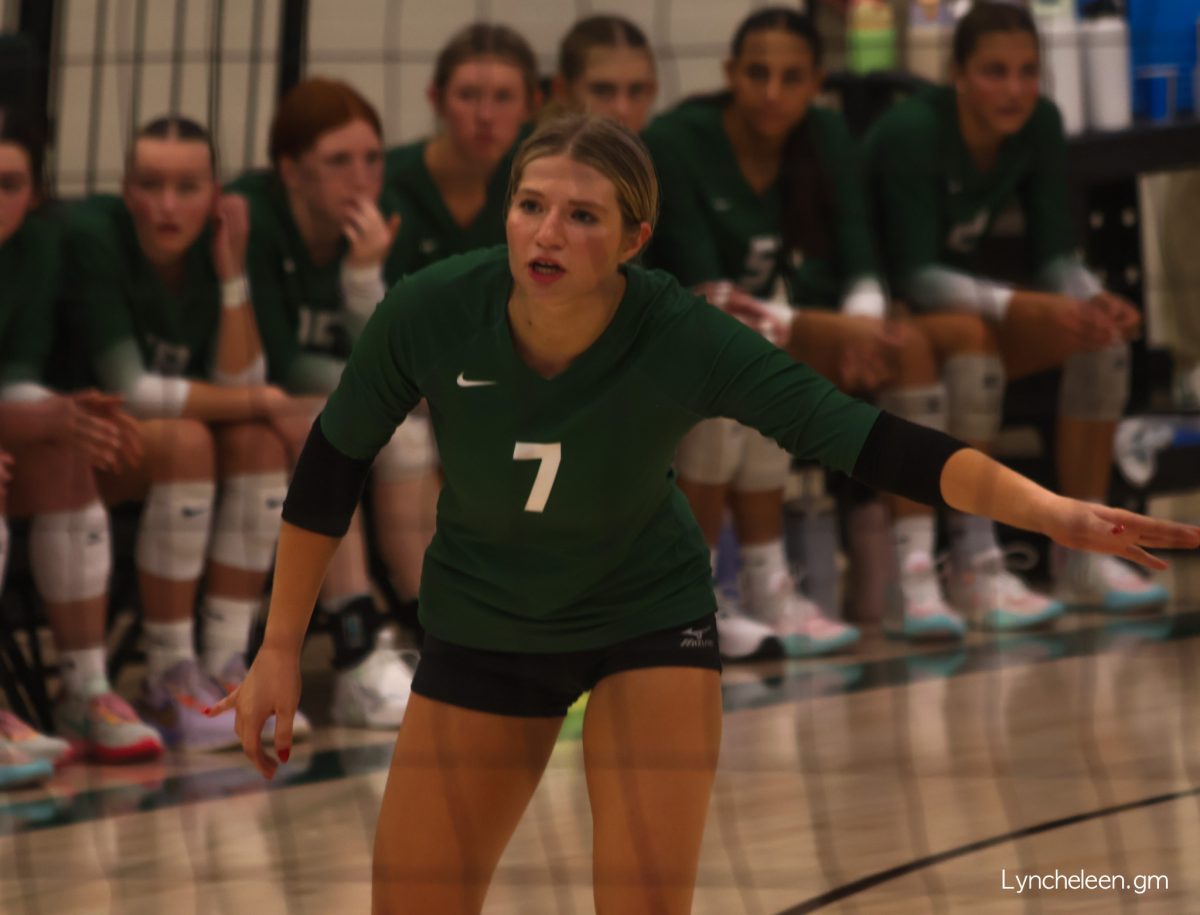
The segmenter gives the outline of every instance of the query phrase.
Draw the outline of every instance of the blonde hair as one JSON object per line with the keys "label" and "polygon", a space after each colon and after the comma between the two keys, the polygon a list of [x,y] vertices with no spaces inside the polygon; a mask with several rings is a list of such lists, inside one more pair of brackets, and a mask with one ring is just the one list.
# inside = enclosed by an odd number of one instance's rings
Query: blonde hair
{"label": "blonde hair", "polygon": [[613,183],[622,218],[627,228],[636,228],[643,222],[655,227],[659,209],[659,189],[654,166],[648,151],[636,134],[609,119],[583,114],[569,114],[543,122],[524,142],[514,158],[510,175],[506,207],[510,204],[525,169],[532,161],[549,156],[564,155],[601,173]]}

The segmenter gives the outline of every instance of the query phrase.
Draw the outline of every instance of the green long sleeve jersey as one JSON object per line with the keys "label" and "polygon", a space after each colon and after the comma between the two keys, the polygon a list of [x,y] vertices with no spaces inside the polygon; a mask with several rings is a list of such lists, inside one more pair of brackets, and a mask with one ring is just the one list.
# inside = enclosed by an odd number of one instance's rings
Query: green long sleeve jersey
{"label": "green long sleeve jersey", "polygon": [[746,181],[722,122],[723,107],[714,101],[687,102],[653,120],[643,136],[654,160],[661,188],[661,214],[647,262],[674,274],[685,287],[716,279],[730,280],[754,296],[770,297],[778,278],[786,281],[790,299],[798,305],[835,308],[853,282],[877,277],[877,270],[856,148],[839,113],[813,106],[798,129],[806,130],[833,196],[832,255],[820,258],[797,251],[785,258],[782,248],[783,201],[778,179],[760,194]]}
{"label": "green long sleeve jersey", "polygon": [[23,223],[0,247],[0,388],[15,383],[43,383],[54,335],[56,299],[61,268],[58,236],[50,223],[36,214],[29,214]]}
{"label": "green long sleeve jersey", "polygon": [[991,233],[998,215],[1016,200],[1024,213],[1034,282],[1049,289],[1085,297],[1100,289],[1077,259],[1067,191],[1066,148],[1060,113],[1051,101],[1041,97],[1025,126],[1004,141],[991,168],[981,172],[967,149],[959,127],[956,94],[950,86],[930,87],[896,105],[878,120],[865,139],[868,178],[879,224],[884,261],[894,288],[919,309],[937,310],[964,306],[987,313],[994,286],[979,277],[978,254],[981,240]]}
{"label": "green long sleeve jersey", "polygon": [[396,284],[369,321],[319,422],[330,444],[349,458],[370,459],[422,397],[427,399],[444,471],[434,539],[426,554],[421,586],[421,622],[438,638],[484,649],[552,652],[597,647],[695,619],[714,609],[708,548],[670,469],[678,443],[689,428],[706,417],[730,416],[773,437],[793,453],[849,472],[878,414],[876,408],[839,393],[830,383],[736,321],[689,293],[665,272],[625,267],[625,293],[608,327],[564,372],[548,380],[531,370],[515,351],[507,311],[513,284],[506,248],[496,247],[445,260]]}

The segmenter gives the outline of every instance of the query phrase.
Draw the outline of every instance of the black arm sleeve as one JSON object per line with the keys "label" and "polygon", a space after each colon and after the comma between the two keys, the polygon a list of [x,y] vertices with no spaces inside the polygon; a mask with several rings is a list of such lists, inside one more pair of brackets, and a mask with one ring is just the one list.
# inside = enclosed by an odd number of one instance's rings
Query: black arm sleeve
{"label": "black arm sleeve", "polygon": [[331,537],[344,537],[361,496],[372,459],[356,459],[348,457],[331,444],[322,431],[319,418],[314,422],[297,463],[282,511],[283,520],[298,527]]}
{"label": "black arm sleeve", "polygon": [[852,473],[853,478],[876,489],[887,491],[921,503],[941,507],[946,506],[941,494],[940,481],[943,468],[953,454],[969,446],[939,431],[921,426],[884,411],[880,413],[861,448]]}

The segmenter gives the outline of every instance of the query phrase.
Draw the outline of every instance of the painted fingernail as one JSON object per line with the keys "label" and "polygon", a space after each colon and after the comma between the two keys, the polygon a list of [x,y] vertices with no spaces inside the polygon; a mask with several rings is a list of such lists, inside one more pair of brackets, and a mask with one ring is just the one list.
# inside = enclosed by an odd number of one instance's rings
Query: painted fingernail
{"label": "painted fingernail", "polygon": [[287,763],[290,755],[290,748],[285,748],[280,750],[278,754],[281,762]]}
{"label": "painted fingernail", "polygon": [[1124,532],[1126,528],[1124,524],[1116,524],[1112,529],[1111,534],[1118,535]]}
{"label": "painted fingernail", "polygon": [[203,714],[207,715],[211,715],[212,709],[210,706],[205,706],[202,710]]}

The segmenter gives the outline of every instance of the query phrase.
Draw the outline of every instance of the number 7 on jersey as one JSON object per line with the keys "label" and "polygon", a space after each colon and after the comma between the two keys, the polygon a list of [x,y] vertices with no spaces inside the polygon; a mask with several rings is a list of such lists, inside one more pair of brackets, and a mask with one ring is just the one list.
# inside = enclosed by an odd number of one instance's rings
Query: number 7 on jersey
{"label": "number 7 on jersey", "polygon": [[547,502],[561,462],[561,443],[538,443],[516,442],[513,456],[514,460],[538,460],[540,464],[529,496],[525,506],[525,511],[539,513],[543,512]]}

